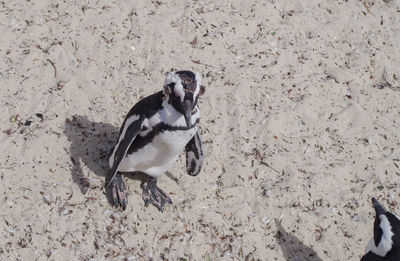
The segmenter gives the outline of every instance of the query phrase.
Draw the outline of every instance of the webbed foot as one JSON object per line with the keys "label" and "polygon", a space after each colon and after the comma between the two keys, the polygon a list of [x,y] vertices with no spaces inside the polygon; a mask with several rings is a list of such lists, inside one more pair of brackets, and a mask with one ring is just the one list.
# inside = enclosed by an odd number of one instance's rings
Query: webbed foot
{"label": "webbed foot", "polygon": [[122,175],[118,172],[107,188],[111,189],[111,195],[112,205],[115,207],[121,206],[123,210],[125,210],[127,205],[128,199],[127,200],[128,196],[129,193],[122,179]]}
{"label": "webbed foot", "polygon": [[150,203],[157,207],[160,212],[163,212],[166,204],[172,204],[172,202],[169,196],[159,188],[158,188],[156,184],[158,179],[154,178],[147,178],[142,184],[143,194],[142,192],[142,197],[145,203],[146,208]]}

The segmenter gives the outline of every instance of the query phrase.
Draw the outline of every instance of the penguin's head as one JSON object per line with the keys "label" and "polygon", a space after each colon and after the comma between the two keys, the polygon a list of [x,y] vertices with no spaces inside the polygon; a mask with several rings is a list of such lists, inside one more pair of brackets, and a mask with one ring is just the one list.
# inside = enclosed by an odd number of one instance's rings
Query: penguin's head
{"label": "penguin's head", "polygon": [[175,72],[170,72],[165,79],[163,91],[164,95],[176,110],[183,114],[188,128],[192,127],[191,115],[197,113],[196,106],[198,101],[198,97],[204,94],[205,88],[201,83],[200,76],[196,73],[189,71],[179,71]]}
{"label": "penguin's head", "polygon": [[376,255],[382,257],[384,257],[391,254],[392,248],[399,249],[400,243],[400,219],[395,215],[389,212],[374,198],[372,198],[372,203],[376,213],[375,217],[373,233],[373,237],[368,244],[366,252],[365,258],[360,260],[370,260],[366,257]]}

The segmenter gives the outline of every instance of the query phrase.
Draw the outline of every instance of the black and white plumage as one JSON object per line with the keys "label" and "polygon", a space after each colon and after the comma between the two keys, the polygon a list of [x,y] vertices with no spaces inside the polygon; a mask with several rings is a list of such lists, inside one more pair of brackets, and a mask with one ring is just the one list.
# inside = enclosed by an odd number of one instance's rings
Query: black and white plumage
{"label": "black and white plumage", "polygon": [[165,80],[163,90],[141,100],[129,111],[121,127],[118,141],[110,157],[109,162],[110,169],[106,179],[105,187],[111,190],[114,205],[121,205],[125,210],[127,202],[127,190],[121,176],[121,172],[141,172],[146,174],[150,177],[142,185],[144,198],[146,207],[150,202],[162,212],[166,203],[173,203],[164,192],[156,186],[156,179],[165,173],[174,163],[185,147],[186,151],[187,174],[196,175],[200,172],[203,161],[203,154],[201,141],[197,125],[200,119],[200,111],[197,104],[199,96],[203,94],[206,89],[201,84],[199,75],[190,71],[169,72]]}
{"label": "black and white plumage", "polygon": [[372,202],[375,209],[376,215],[374,223],[374,230],[373,236],[367,246],[366,254],[362,257],[361,261],[400,261],[400,218],[394,214],[389,212],[374,198],[372,198]]}

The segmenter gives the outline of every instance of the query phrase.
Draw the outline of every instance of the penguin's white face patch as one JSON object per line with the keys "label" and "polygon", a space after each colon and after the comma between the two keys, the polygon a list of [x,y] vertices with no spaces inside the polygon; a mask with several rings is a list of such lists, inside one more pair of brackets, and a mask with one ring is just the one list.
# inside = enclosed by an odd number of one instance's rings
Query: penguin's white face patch
{"label": "penguin's white face patch", "polygon": [[382,237],[380,241],[379,242],[378,246],[376,246],[373,238],[369,241],[366,252],[367,253],[370,251],[375,254],[379,256],[384,257],[391,249],[393,245],[393,243],[392,239],[393,235],[392,228],[387,217],[383,214],[379,216],[380,222],[379,226],[382,230]]}
{"label": "penguin's white face patch", "polygon": [[172,83],[174,83],[174,95],[180,98],[181,102],[183,102],[185,96],[185,92],[180,79],[179,75],[174,72],[170,72],[167,76],[164,83],[164,94],[166,94],[166,88],[170,88],[167,86]]}
{"label": "penguin's white face patch", "polygon": [[181,83],[182,82],[177,82],[175,85],[174,92],[177,97],[180,97],[181,102],[183,102],[183,101],[185,97],[185,90],[184,92],[183,87]]}

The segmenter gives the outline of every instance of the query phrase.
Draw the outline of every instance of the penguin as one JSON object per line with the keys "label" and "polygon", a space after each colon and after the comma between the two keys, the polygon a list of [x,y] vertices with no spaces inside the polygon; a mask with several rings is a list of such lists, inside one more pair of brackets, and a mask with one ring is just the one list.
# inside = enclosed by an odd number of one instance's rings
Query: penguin
{"label": "penguin", "polygon": [[166,204],[172,204],[170,197],[157,186],[157,179],[173,166],[181,152],[186,149],[186,170],[189,175],[194,176],[198,175],[202,167],[204,155],[198,125],[200,118],[200,110],[198,106],[198,98],[205,93],[205,88],[201,83],[201,79],[198,74],[190,71],[177,71],[168,73],[162,90],[141,100],[134,105],[128,113],[121,126],[118,139],[109,159],[109,170],[106,176],[105,188],[110,191],[112,204],[125,210],[127,205],[128,191],[122,179],[121,173],[128,172],[140,172],[146,174],[142,186],[142,197],[146,207],[151,203],[163,213]]}
{"label": "penguin", "polygon": [[394,214],[389,212],[374,198],[372,198],[372,202],[375,209],[376,214],[374,224],[373,238],[369,242],[367,248],[366,253],[361,259],[361,261],[400,261],[400,218]]}

